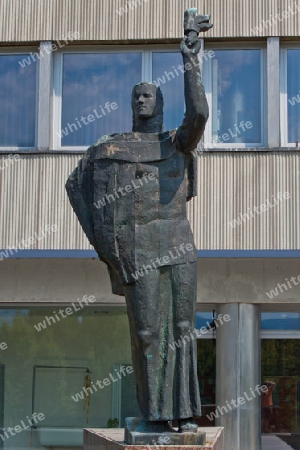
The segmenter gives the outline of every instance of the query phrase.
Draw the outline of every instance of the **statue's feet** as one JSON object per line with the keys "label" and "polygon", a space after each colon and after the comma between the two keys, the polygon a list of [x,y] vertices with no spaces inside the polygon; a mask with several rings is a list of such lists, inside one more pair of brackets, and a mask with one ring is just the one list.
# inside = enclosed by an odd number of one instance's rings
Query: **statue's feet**
{"label": "statue's feet", "polygon": [[166,433],[175,432],[174,428],[170,425],[168,421],[147,421],[143,420],[135,430],[136,431],[144,433]]}
{"label": "statue's feet", "polygon": [[182,433],[197,433],[198,426],[196,422],[195,422],[193,418],[188,418],[186,419],[180,419],[179,422],[179,427],[178,431]]}

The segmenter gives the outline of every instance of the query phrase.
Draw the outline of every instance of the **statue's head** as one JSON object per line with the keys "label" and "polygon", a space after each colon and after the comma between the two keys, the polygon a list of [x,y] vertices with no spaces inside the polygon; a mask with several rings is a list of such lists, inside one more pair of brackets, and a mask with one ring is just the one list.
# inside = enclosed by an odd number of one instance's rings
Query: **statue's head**
{"label": "statue's head", "polygon": [[156,132],[161,132],[163,129],[163,97],[160,88],[155,85],[156,84],[143,82],[134,86],[132,93],[133,126],[133,131]]}

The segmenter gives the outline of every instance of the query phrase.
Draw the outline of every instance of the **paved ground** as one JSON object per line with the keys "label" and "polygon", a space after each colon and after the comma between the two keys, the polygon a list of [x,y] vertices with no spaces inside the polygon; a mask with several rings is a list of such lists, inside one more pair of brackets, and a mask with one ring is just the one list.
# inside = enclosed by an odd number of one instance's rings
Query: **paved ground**
{"label": "paved ground", "polygon": [[262,438],[262,450],[293,450],[291,446],[290,446],[278,437],[273,435],[263,435]]}

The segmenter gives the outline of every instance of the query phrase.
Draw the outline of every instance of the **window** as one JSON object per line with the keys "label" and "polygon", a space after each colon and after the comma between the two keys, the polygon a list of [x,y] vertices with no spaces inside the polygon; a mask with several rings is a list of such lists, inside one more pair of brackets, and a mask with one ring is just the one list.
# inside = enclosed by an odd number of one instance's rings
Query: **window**
{"label": "window", "polygon": [[261,327],[262,331],[272,330],[287,331],[287,330],[300,331],[300,313],[294,312],[274,313],[261,313]]}
{"label": "window", "polygon": [[37,62],[31,60],[30,53],[9,54],[0,52],[0,147],[9,148],[30,148],[35,147],[36,135],[36,103],[37,97],[36,93],[37,87]]}
{"label": "window", "polygon": [[300,427],[299,400],[300,401],[299,355],[300,347],[300,314],[297,312],[266,312],[261,314],[261,363],[262,385],[266,386],[266,394],[261,396],[262,416],[262,433],[275,433],[288,444],[292,446],[299,443],[298,438],[294,439],[293,434],[295,437],[299,433]]}
{"label": "window", "polygon": [[205,147],[209,148],[220,147],[255,147],[264,145],[266,133],[264,119],[264,109],[266,102],[264,96],[265,90],[265,51],[261,48],[247,48],[225,49],[214,49],[214,57],[204,62],[205,72],[204,76],[206,91],[210,109],[210,118],[206,128]]}
{"label": "window", "polygon": [[178,66],[182,65],[182,57],[179,48],[177,52],[153,52],[152,57],[152,79],[160,88],[162,92],[164,100],[164,126],[165,130],[177,128],[181,123],[183,119],[184,107],[184,77],[183,73]]}
{"label": "window", "polygon": [[104,134],[131,130],[132,123],[131,104],[131,94],[132,86],[141,81],[141,53],[129,52],[125,53],[103,53],[99,54],[75,53],[66,53],[62,55],[63,60],[62,75],[62,100],[61,131],[56,133],[61,135],[61,146],[87,146],[91,144]]}
{"label": "window", "polygon": [[[5,439],[0,438],[4,448],[21,448],[25,450],[42,448],[37,441],[48,440],[47,448],[67,445],[71,447],[82,447],[82,429],[87,426],[92,427],[107,427],[108,420],[112,418],[111,399],[111,391],[127,373],[115,372],[114,367],[114,360],[131,362],[130,340],[127,316],[123,309],[114,308],[80,307],[78,302],[71,315],[65,315],[66,307],[30,307],[26,310],[14,309],[0,310],[0,342],[6,342],[7,348],[0,351],[0,433]],[[31,417],[32,412],[41,413],[45,416],[35,422],[36,429],[30,430],[27,417]],[[28,427],[12,436],[7,430],[23,423]],[[7,434],[1,433],[1,429],[6,430]]]}
{"label": "window", "polygon": [[[162,91],[164,98],[164,130],[173,129],[181,124],[184,114],[184,71],[179,46],[167,48],[158,46],[154,48],[123,47],[122,51],[109,47],[91,51],[78,49],[56,52],[55,57],[53,149],[84,150],[103,135],[131,131],[132,124],[131,95],[132,89],[135,84],[142,81],[154,82]],[[265,81],[266,72],[265,63],[265,50],[260,45],[252,48],[214,49],[213,57],[205,56],[203,60],[205,71],[204,77],[210,109],[210,118],[206,128],[206,147],[251,147],[264,146],[267,133],[265,113],[266,96]]]}
{"label": "window", "polygon": [[299,80],[300,68],[300,48],[283,48],[281,56],[282,63],[281,84],[281,138],[283,146],[292,147],[297,147],[300,140],[300,135],[299,131],[300,127],[300,84]]}
{"label": "window", "polygon": [[92,51],[69,50],[65,52],[56,52],[55,59],[53,145],[54,149],[61,149],[84,150],[103,135],[131,131],[132,125],[131,95],[133,86],[142,81],[154,82],[162,91],[164,98],[164,130],[173,129],[180,125],[184,116],[184,99],[183,72],[178,66],[182,64],[182,57],[178,47],[174,49],[161,49],[153,50],[134,49],[118,51],[112,49]]}

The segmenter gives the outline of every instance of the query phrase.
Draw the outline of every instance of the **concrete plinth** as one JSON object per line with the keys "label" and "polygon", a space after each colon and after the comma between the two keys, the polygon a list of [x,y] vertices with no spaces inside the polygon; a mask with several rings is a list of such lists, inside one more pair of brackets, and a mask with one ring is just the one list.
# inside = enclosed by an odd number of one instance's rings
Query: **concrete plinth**
{"label": "concrete plinth", "polygon": [[203,445],[166,445],[129,445],[124,442],[124,429],[84,429],[84,450],[149,450],[153,447],[153,450],[210,450],[224,450],[223,427],[201,427],[201,432],[206,433],[206,443]]}
{"label": "concrete plinth", "polygon": [[185,446],[189,445],[194,446],[200,446],[206,443],[206,434],[198,429],[197,432],[190,432],[180,433],[168,424],[164,422],[151,422],[135,417],[127,417],[125,420],[125,443],[131,445],[140,445]]}

